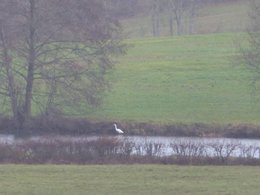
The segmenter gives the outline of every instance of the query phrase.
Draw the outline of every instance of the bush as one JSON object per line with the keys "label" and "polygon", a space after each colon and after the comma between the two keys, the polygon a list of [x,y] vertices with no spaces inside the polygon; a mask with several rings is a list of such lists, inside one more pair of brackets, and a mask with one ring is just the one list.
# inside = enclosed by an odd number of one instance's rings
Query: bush
{"label": "bush", "polygon": [[[141,163],[181,164],[182,165],[190,164],[195,165],[231,165],[235,164],[260,165],[260,147],[243,145],[239,143],[232,143],[216,142],[208,144],[209,143],[194,143],[187,141],[174,141],[168,145],[161,143],[148,142],[140,143],[133,142],[127,138],[107,136],[102,136],[94,139],[82,138],[56,137],[52,138],[48,137],[44,137],[40,139],[18,141],[11,144],[0,144],[0,163],[10,163],[43,164],[47,163],[64,164],[101,164],[114,163],[118,164]],[[167,153],[165,150],[166,146],[168,149]]]}

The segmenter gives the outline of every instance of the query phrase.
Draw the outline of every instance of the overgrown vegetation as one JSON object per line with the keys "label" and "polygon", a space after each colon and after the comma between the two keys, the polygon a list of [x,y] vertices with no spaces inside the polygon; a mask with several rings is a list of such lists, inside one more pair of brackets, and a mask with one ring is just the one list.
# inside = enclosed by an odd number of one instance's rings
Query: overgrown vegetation
{"label": "overgrown vegetation", "polygon": [[39,164],[51,163],[58,164],[111,164],[154,163],[159,164],[200,165],[233,165],[237,164],[250,165],[260,165],[260,146],[248,146],[238,142],[230,143],[221,142],[201,143],[193,143],[185,140],[181,141],[174,140],[168,144],[157,142],[150,142],[148,141],[144,143],[134,141],[130,139],[119,137],[100,137],[89,139],[91,138],[71,137],[43,137],[39,138],[35,137],[34,139],[16,141],[13,143],[0,144],[0,163]]}

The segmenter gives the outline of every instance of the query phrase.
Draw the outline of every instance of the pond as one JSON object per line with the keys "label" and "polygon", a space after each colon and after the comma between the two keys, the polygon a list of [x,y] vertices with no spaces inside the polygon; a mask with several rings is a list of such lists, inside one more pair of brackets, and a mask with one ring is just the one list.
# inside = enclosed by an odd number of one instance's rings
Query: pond
{"label": "pond", "polygon": [[145,137],[134,136],[128,138],[133,141],[142,145],[146,145],[151,143],[159,145],[158,144],[162,143],[161,150],[161,154],[159,155],[167,156],[175,154],[176,155],[189,156],[214,156],[225,157],[229,156],[238,157],[249,157],[260,158],[260,140],[254,139],[244,139],[222,138],[211,138],[189,137],[152,137],[154,136]]}

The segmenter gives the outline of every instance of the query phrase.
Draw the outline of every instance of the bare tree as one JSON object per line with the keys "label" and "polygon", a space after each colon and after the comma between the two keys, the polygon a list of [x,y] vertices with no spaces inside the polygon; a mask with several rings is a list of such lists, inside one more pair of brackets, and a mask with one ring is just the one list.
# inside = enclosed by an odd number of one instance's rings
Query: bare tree
{"label": "bare tree", "polygon": [[138,9],[140,9],[139,4],[139,0],[104,0],[105,7],[107,8],[108,13],[119,18],[129,17],[134,16],[137,12],[141,11]]}
{"label": "bare tree", "polygon": [[189,9],[188,13],[189,23],[189,34],[194,34],[196,29],[196,20],[198,12],[198,11],[202,5],[201,0],[190,0],[189,3]]}
{"label": "bare tree", "polygon": [[246,47],[241,47],[242,61],[243,64],[250,70],[251,70],[253,76],[252,79],[252,83],[255,88],[257,88],[257,83],[259,82],[260,78],[260,27],[260,1],[256,0],[251,0],[250,3],[251,3],[251,7],[249,15],[250,17],[250,24],[248,30],[248,41],[249,45]]}
{"label": "bare tree", "polygon": [[108,84],[105,78],[106,73],[113,67],[112,56],[123,53],[124,49],[120,36],[120,25],[116,20],[108,15],[103,6],[103,0],[26,0],[22,1],[16,0],[0,0],[0,77],[1,81],[0,86],[0,94],[3,100],[8,100],[14,119],[20,123],[32,116],[32,104],[38,105],[39,109],[47,110],[52,107],[57,107],[61,108],[65,105],[70,105],[84,101],[92,105],[97,105],[101,99],[101,93],[107,88]]}
{"label": "bare tree", "polygon": [[152,0],[151,6],[152,20],[152,24],[153,36],[160,36],[160,17],[161,1],[159,0]]}
{"label": "bare tree", "polygon": [[177,35],[180,35],[184,33],[184,29],[185,25],[184,26],[184,21],[187,17],[188,22],[189,20],[189,25],[188,30],[189,34],[193,34],[194,32],[197,14],[199,8],[201,4],[201,0],[166,0],[167,3],[164,4],[167,8],[169,19],[169,30],[171,37],[174,33],[174,22],[176,23],[176,27]]}
{"label": "bare tree", "polygon": [[[172,14],[176,23],[177,33],[179,35],[181,35],[183,32],[183,21],[185,12],[187,8],[187,4],[186,0],[169,0],[168,2],[168,6],[170,13],[171,11],[170,18],[172,18]],[[174,25],[170,24],[170,28],[171,27]],[[170,32],[174,31],[171,28]],[[171,22],[174,20],[170,19]]]}

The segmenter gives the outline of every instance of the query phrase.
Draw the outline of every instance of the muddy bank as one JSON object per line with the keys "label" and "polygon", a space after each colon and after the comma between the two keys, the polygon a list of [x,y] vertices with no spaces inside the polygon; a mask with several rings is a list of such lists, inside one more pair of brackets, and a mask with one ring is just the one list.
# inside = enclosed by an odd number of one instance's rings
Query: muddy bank
{"label": "muddy bank", "polygon": [[[206,137],[217,137],[240,138],[260,138],[260,126],[249,124],[225,124],[221,125],[217,124],[206,124],[202,123],[186,124],[179,123],[177,124],[163,124],[132,122],[120,121],[122,122],[117,122],[118,127],[124,130],[125,134],[130,135],[155,136],[161,136]],[[49,117],[34,117],[23,125],[23,129],[16,128],[12,119],[5,117],[0,117],[0,133],[8,133],[24,135],[42,135],[47,134],[70,135],[111,135],[116,134],[113,124],[113,121],[95,121],[84,118],[60,117],[51,118]]]}

